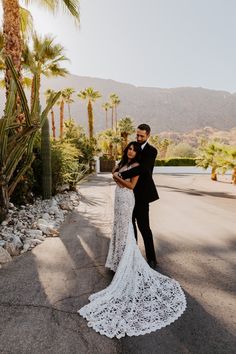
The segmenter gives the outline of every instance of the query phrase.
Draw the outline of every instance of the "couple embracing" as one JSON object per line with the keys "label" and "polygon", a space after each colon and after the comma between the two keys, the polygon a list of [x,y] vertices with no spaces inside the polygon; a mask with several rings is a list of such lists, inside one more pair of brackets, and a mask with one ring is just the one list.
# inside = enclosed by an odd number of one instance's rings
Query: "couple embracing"
{"label": "couple embracing", "polygon": [[[157,150],[148,143],[151,128],[146,124],[140,124],[137,130],[137,142],[131,142],[125,149],[121,161],[113,172],[113,177],[117,185],[115,191],[114,216],[113,230],[105,266],[116,272],[109,287],[89,296],[90,303],[81,308],[78,313],[88,320],[88,325],[98,332],[111,338],[115,337],[120,338],[126,335],[133,336],[146,334],[166,326],[174,321],[182,314],[186,307],[185,296],[178,282],[159,273],[156,269],[156,258],[152,234],[149,223],[149,203],[159,198],[152,176]],[[137,244],[137,229],[136,222],[142,235],[145,247],[147,262],[143,257]]]}

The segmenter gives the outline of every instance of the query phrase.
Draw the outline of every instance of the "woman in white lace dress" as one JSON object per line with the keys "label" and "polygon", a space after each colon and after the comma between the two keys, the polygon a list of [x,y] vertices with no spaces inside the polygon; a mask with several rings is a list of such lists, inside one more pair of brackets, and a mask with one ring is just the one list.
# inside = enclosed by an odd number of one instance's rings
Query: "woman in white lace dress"
{"label": "woman in white lace dress", "polygon": [[[120,338],[126,335],[130,336],[134,336],[146,334],[166,326],[175,321],[184,311],[186,307],[186,303],[185,296],[178,282],[161,274],[149,267],[147,263],[140,252],[135,239],[132,221],[132,213],[134,206],[134,198],[133,189],[137,182],[138,176],[132,177],[131,180],[122,180],[118,176],[116,171],[115,176],[118,183],[115,192],[114,220],[113,231],[106,263],[106,266],[116,272],[110,285],[100,292],[93,294],[89,297],[90,303],[86,305],[78,311],[80,315],[87,319],[89,328],[91,326],[94,330],[111,338],[115,337]],[[136,142],[131,142],[124,151],[123,157],[119,166],[119,171],[137,166],[140,153],[140,145]]]}

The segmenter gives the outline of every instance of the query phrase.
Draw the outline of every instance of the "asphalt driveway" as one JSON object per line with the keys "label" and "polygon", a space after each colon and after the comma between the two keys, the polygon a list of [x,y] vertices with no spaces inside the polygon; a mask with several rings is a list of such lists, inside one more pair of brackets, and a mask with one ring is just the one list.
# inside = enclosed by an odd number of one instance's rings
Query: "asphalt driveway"
{"label": "asphalt driveway", "polygon": [[[160,272],[178,280],[186,293],[188,308],[182,317],[172,325],[150,334],[138,337],[126,337],[120,340],[107,338],[87,327],[87,322],[77,314],[77,310],[86,303],[88,295],[103,288],[111,282],[112,274],[104,266],[111,232],[114,184],[108,173],[90,178],[79,186],[82,197],[79,208],[69,215],[60,230],[60,238],[50,238],[30,252],[14,259],[14,261],[0,269],[0,354],[37,354],[72,354],[121,353],[139,354],[159,353],[163,354],[184,353],[212,354],[235,353],[236,343],[235,294],[236,234],[235,223],[236,187],[224,181],[216,183],[210,181],[208,175],[155,175],[155,180],[158,186],[160,201],[151,204],[151,220]],[[143,252],[143,245],[140,237],[139,244]]]}

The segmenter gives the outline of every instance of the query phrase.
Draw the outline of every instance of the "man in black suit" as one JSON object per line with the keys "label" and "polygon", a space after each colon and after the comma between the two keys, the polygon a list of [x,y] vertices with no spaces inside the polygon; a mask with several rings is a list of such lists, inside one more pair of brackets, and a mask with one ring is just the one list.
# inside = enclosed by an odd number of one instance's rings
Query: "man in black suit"
{"label": "man in black suit", "polygon": [[152,176],[155,161],[157,154],[157,150],[147,142],[151,131],[149,124],[140,124],[137,129],[137,142],[141,144],[142,153],[140,162],[140,166],[132,169],[132,170],[119,173],[119,176],[125,179],[130,178],[136,175],[140,175],[138,181],[134,189],[135,201],[135,206],[133,212],[133,221],[135,236],[137,240],[137,232],[136,221],[144,241],[147,260],[150,266],[155,269],[157,265],[152,232],[150,228],[149,217],[149,203],[159,199],[158,193],[155,186]]}

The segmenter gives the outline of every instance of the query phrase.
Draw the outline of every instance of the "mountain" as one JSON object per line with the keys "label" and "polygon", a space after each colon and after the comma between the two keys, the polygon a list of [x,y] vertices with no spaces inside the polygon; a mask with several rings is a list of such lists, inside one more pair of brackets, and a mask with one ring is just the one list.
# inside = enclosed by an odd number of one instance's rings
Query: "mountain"
{"label": "mountain", "polygon": [[[86,77],[82,77],[74,75],[69,75],[63,78],[42,78],[41,102],[44,104],[44,99],[43,92],[49,88],[56,90],[72,87],[77,91],[91,86],[96,90],[100,91],[103,97],[94,103],[95,130],[98,131],[105,129],[105,113],[101,106],[103,102],[107,101],[111,93],[116,93],[120,98],[121,102],[118,108],[118,118],[122,118],[126,115],[133,117],[136,125],[143,122],[147,123],[151,125],[153,134],[160,132],[167,131],[185,132],[206,127],[207,126],[222,130],[230,129],[236,126],[236,95],[225,91],[218,91],[207,89],[186,87],[166,89],[147,87],[137,87],[133,85],[118,82],[110,80]],[[75,94],[74,98],[75,102],[71,106],[72,117],[80,124],[87,127],[87,120],[86,103],[77,98]],[[4,101],[4,95],[2,91],[0,98],[0,103],[2,108]],[[56,107],[57,115],[57,123],[59,119],[58,107]],[[64,115],[68,118],[67,109]]]}

